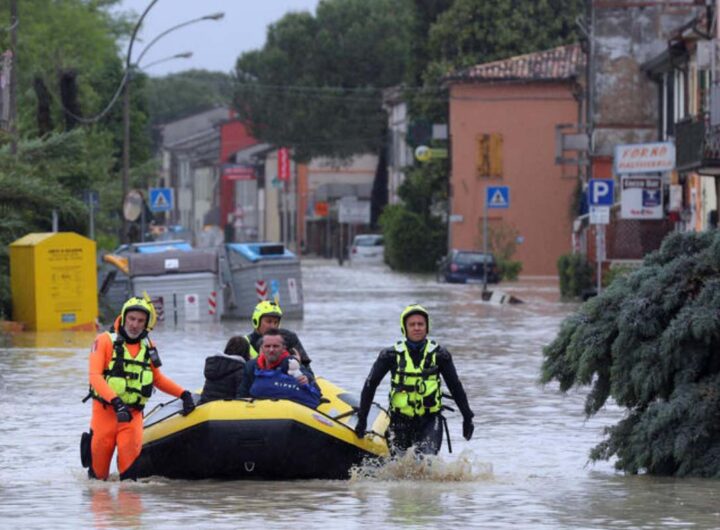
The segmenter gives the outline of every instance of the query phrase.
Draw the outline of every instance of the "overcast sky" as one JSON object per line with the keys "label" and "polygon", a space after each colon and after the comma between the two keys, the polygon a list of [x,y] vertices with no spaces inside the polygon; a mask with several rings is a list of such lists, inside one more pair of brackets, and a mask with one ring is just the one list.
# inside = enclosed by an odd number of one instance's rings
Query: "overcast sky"
{"label": "overcast sky", "polygon": [[[289,11],[305,11],[314,12],[319,0],[159,0],[146,15],[138,37],[142,42],[136,41],[133,47],[133,60],[137,59],[143,48],[162,32],[178,24],[213,13],[224,12],[226,16],[219,21],[201,21],[176,30],[158,40],[142,59],[141,67],[176,54],[191,51],[194,55],[189,59],[176,59],[150,66],[145,70],[148,75],[159,76],[192,68],[226,72],[233,71],[237,57],[246,51],[261,48],[265,41],[267,26],[278,20]],[[136,11],[138,17],[150,4],[151,0],[122,0],[119,11]]]}

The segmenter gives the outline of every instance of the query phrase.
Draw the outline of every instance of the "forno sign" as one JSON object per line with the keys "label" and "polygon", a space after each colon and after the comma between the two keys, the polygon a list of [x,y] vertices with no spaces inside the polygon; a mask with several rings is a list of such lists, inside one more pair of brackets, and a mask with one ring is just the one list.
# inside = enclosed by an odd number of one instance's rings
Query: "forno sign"
{"label": "forno sign", "polygon": [[635,144],[616,145],[615,149],[614,158],[614,168],[615,174],[619,175],[643,173],[652,173],[670,171],[675,168],[675,145],[671,142],[661,142],[657,143]]}

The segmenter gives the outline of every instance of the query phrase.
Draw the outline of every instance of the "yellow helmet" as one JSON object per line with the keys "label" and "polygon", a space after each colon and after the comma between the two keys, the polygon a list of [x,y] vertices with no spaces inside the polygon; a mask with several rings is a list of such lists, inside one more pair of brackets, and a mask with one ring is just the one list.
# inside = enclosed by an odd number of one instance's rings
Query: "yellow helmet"
{"label": "yellow helmet", "polygon": [[254,329],[259,329],[260,321],[263,316],[275,316],[282,319],[282,311],[279,305],[271,301],[261,301],[256,306],[252,315],[252,322]]}
{"label": "yellow helmet", "polygon": [[125,317],[128,311],[142,311],[147,315],[148,319],[146,325],[147,331],[152,330],[156,323],[157,319],[156,313],[153,303],[147,298],[133,297],[128,299],[122,307],[120,315],[120,325],[125,326]]}
{"label": "yellow helmet", "polygon": [[419,314],[423,315],[426,321],[427,329],[427,333],[431,332],[430,331],[430,319],[428,311],[422,306],[418,304],[413,304],[407,306],[402,312],[400,316],[400,323],[401,331],[404,337],[407,337],[405,326],[405,322],[408,317],[414,314]]}

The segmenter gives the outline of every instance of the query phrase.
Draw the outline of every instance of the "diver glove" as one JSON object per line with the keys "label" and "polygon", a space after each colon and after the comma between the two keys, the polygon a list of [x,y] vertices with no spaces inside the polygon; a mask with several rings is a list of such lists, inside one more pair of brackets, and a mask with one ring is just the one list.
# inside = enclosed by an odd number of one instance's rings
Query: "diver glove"
{"label": "diver glove", "polygon": [[354,429],[357,437],[362,438],[364,437],[367,429],[367,421],[364,419],[358,419],[358,421]]}
{"label": "diver glove", "polygon": [[192,412],[195,408],[195,404],[191,392],[186,390],[181,394],[180,398],[183,404],[182,415],[186,416]]}
{"label": "diver glove", "polygon": [[111,400],[111,405],[113,406],[116,416],[118,422],[121,423],[130,422],[132,419],[132,415],[130,410],[127,406],[119,397],[116,397]]}
{"label": "diver glove", "polygon": [[463,421],[463,437],[467,440],[471,440],[474,430],[474,425],[471,417],[466,417]]}

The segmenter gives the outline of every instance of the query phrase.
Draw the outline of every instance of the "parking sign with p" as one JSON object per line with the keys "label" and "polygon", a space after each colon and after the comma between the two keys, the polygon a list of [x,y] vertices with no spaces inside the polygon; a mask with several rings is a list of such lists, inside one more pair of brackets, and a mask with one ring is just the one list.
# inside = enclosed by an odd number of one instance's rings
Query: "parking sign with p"
{"label": "parking sign with p", "polygon": [[588,204],[591,206],[612,206],[614,199],[614,181],[611,179],[590,179],[588,183]]}

